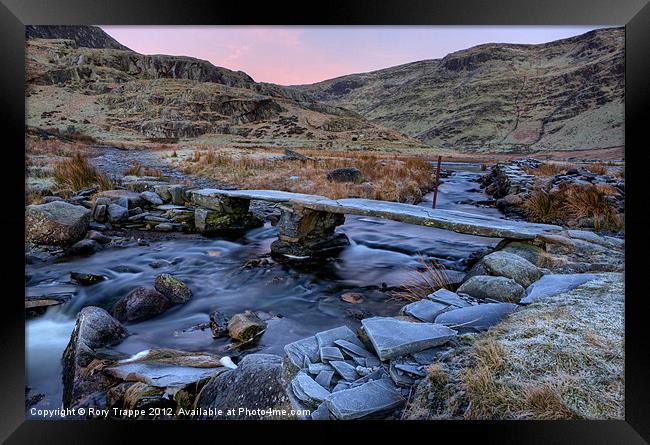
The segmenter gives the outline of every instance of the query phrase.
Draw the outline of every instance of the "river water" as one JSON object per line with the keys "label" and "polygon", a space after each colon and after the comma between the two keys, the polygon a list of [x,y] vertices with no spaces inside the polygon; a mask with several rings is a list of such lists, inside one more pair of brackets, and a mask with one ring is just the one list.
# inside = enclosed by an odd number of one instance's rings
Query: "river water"
{"label": "river water", "polygon": [[[421,256],[432,257],[449,269],[461,269],[463,260],[476,250],[495,246],[499,240],[367,217],[349,216],[339,230],[347,234],[352,243],[336,259],[325,262],[315,269],[274,263],[265,267],[242,267],[247,261],[268,253],[277,231],[269,224],[247,232],[243,238],[234,239],[188,236],[168,241],[152,242],[146,246],[106,249],[86,258],[70,258],[62,261],[27,266],[27,288],[34,290],[48,286],[70,286],[69,275],[71,271],[101,274],[109,279],[91,286],[75,288],[78,293],[63,305],[50,307],[43,315],[26,321],[27,384],[31,394],[45,394],[37,408],[60,408],[62,394],[61,357],[74,327],[77,313],[85,306],[94,305],[109,310],[116,301],[137,286],[152,285],[156,274],[168,271],[186,282],[194,293],[189,303],[174,306],[154,319],[126,324],[131,335],[114,349],[120,353],[131,354],[154,347],[166,347],[192,351],[208,351],[223,354],[229,339],[212,339],[210,330],[187,329],[209,320],[209,314],[215,310],[230,315],[249,309],[269,314],[268,328],[254,347],[243,353],[262,352],[282,355],[284,345],[322,330],[345,324],[355,329],[361,324],[351,311],[390,316],[394,315],[404,303],[391,298],[390,286],[398,286],[411,279]],[[436,208],[453,209],[501,217],[496,208],[473,205],[467,200],[480,201],[487,198],[475,181],[481,174],[478,164],[449,164],[442,166],[454,172],[440,186]],[[363,302],[355,305],[341,301],[340,294],[351,291],[363,294]],[[433,199],[429,193],[420,205],[430,207]]]}

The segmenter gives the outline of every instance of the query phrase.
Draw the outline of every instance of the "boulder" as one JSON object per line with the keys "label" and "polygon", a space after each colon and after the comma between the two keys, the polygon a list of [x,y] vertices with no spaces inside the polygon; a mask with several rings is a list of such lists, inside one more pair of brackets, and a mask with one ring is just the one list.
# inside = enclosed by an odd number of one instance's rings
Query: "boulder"
{"label": "boulder", "polygon": [[525,294],[525,290],[522,286],[512,279],[500,276],[477,275],[472,277],[459,287],[458,293],[465,293],[475,298],[482,299],[487,299],[504,302],[518,302]]}
{"label": "boulder", "polygon": [[143,286],[135,289],[118,301],[112,309],[112,315],[120,321],[125,322],[151,318],[165,311],[171,304],[168,298],[153,288]]}
{"label": "boulder", "polygon": [[102,249],[102,246],[96,241],[89,239],[83,239],[70,246],[67,251],[67,254],[72,255],[89,255],[93,254]]}
{"label": "boulder", "polygon": [[82,206],[75,205],[62,201],[54,201],[46,204],[34,205],[27,206],[25,218],[25,235],[26,239],[37,244],[70,245],[83,238],[87,232],[90,221],[90,210]]}
{"label": "boulder", "polygon": [[[203,411],[212,408],[212,413],[222,410],[222,418],[217,415],[199,414],[199,418],[216,418],[251,420],[269,419],[269,416],[258,410],[281,409],[292,410],[292,404],[283,384],[281,376],[282,360],[279,356],[264,354],[251,354],[244,357],[237,369],[224,372],[212,379],[205,385],[197,396],[195,406]],[[232,415],[227,414],[228,410],[235,408]],[[238,409],[243,408],[250,411]]]}
{"label": "boulder", "polygon": [[230,337],[243,342],[251,340],[261,332],[266,329],[266,322],[262,321],[253,311],[244,311],[246,312],[234,315],[228,322],[228,332]]}
{"label": "boulder", "polygon": [[105,310],[97,307],[89,306],[84,308],[79,312],[76,323],[69,342],[63,354],[63,403],[65,407],[70,407],[93,392],[106,388],[112,383],[100,372],[89,372],[89,367],[96,359],[96,349],[112,346],[120,342],[127,336],[127,332],[120,322],[114,318]]}
{"label": "boulder", "polygon": [[360,183],[364,181],[363,173],[358,169],[353,167],[344,167],[332,170],[327,173],[327,179],[331,181],[338,182],[347,182]]}
{"label": "boulder", "polygon": [[149,191],[145,191],[140,193],[140,197],[148,203],[155,206],[162,205],[163,201],[161,197],[156,193]]}
{"label": "boulder", "polygon": [[510,303],[489,303],[456,309],[440,314],[435,321],[436,323],[464,331],[483,331],[498,323],[517,308],[518,305]]}
{"label": "boulder", "polygon": [[164,273],[157,276],[154,281],[154,285],[155,289],[166,297],[173,303],[180,304],[187,302],[192,296],[192,291],[186,284],[179,279],[167,273]]}
{"label": "boulder", "polygon": [[525,288],[540,278],[543,274],[537,267],[527,260],[515,254],[509,252],[497,251],[486,256],[481,260],[485,268],[490,275],[501,276],[512,279]]}
{"label": "boulder", "polygon": [[125,220],[129,217],[128,208],[122,206],[117,204],[110,204],[107,209],[107,218],[109,222],[113,223],[120,222]]}
{"label": "boulder", "polygon": [[388,317],[375,317],[362,320],[363,328],[379,357],[383,361],[443,344],[455,337],[456,332],[440,324],[410,322]]}
{"label": "boulder", "polygon": [[96,241],[101,244],[107,244],[111,242],[112,238],[103,234],[102,233],[95,230],[89,230],[86,236],[87,239],[90,239]]}

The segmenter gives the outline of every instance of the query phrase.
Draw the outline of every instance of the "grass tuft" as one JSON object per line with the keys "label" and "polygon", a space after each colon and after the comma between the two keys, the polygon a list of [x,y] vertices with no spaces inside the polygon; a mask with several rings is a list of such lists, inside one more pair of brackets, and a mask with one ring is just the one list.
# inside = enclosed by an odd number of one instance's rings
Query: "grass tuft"
{"label": "grass tuft", "polygon": [[56,162],[53,171],[53,175],[56,182],[60,187],[68,188],[75,191],[94,186],[98,186],[102,190],[107,190],[112,188],[112,182],[107,176],[100,172],[91,164],[90,164],[85,156],[79,153],[75,153],[72,157]]}
{"label": "grass tuft", "polygon": [[450,286],[448,278],[444,268],[434,261],[428,261],[423,258],[420,258],[421,269],[412,273],[410,279],[402,286],[402,290],[392,293],[395,298],[411,301],[418,301],[435,291],[443,288],[448,289]]}

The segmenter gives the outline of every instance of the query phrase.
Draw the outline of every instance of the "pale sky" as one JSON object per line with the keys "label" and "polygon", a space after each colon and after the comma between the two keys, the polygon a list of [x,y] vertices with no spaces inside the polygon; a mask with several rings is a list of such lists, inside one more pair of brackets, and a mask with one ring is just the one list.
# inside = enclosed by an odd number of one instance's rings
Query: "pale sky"
{"label": "pale sky", "polygon": [[594,26],[407,26],[400,27],[368,26],[165,26],[101,26],[105,31],[121,43],[135,51],[145,54],[185,55],[207,60],[217,66],[244,71],[258,82],[270,82],[284,85],[312,83],[352,73],[366,72],[420,60],[440,58],[449,53],[484,43],[542,43],[578,35],[600,27]]}

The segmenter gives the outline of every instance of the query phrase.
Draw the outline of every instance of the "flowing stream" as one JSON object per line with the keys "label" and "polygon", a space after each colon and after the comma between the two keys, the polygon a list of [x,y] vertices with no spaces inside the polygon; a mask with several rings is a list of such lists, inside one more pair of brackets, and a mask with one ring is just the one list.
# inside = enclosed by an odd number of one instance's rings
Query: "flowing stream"
{"label": "flowing stream", "polygon": [[[389,289],[407,282],[419,265],[419,255],[436,258],[447,268],[460,270],[464,259],[476,250],[495,246],[499,240],[367,217],[349,216],[339,229],[349,236],[351,243],[337,258],[314,267],[284,265],[276,263],[259,267],[243,267],[246,262],[270,251],[270,244],[276,239],[276,229],[269,224],[247,232],[242,239],[206,238],[196,235],[180,236],[174,240],[150,242],[149,245],[107,249],[90,256],[27,266],[27,290],[37,291],[45,287],[71,286],[69,275],[71,271],[101,274],[109,279],[94,285],[75,287],[77,294],[63,305],[50,307],[44,314],[26,321],[27,384],[31,394],[45,394],[37,406],[41,408],[59,408],[62,395],[61,356],[69,340],[78,313],[84,306],[95,305],[109,310],[116,301],[137,286],[152,285],[157,274],[168,271],[186,282],[194,293],[189,303],[174,306],[154,319],[126,324],[131,335],[114,349],[120,353],[131,354],[154,347],[166,347],[192,351],[208,351],[223,354],[229,338],[213,339],[209,329],[187,329],[209,320],[209,314],[215,310],[230,315],[249,309],[269,314],[268,328],[254,347],[242,353],[261,352],[282,355],[285,344],[343,324],[355,329],[360,325],[359,314],[393,316],[404,303],[391,297]],[[454,172],[441,184],[436,207],[501,216],[494,207],[478,206],[470,202],[488,199],[475,181],[480,175],[480,166],[472,164],[448,164],[442,166]],[[363,302],[355,304],[346,303],[339,298],[343,292],[357,292],[363,294]],[[433,199],[430,193],[420,205],[430,207]]]}

